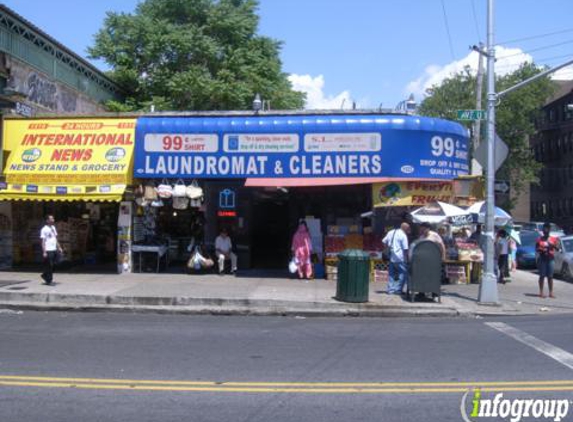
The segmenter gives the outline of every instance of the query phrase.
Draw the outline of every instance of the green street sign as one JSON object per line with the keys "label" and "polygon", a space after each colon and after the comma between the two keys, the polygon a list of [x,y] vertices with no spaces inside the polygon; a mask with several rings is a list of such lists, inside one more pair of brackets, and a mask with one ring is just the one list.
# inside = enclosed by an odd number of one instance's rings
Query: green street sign
{"label": "green street sign", "polygon": [[486,111],[484,110],[458,110],[457,113],[457,119],[460,120],[472,121],[477,120],[485,120],[487,115]]}

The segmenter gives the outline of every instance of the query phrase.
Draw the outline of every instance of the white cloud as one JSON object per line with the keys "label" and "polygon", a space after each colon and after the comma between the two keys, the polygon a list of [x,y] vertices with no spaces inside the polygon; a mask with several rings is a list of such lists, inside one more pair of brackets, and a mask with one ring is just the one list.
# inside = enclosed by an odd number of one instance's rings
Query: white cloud
{"label": "white cloud", "polygon": [[573,80],[573,65],[565,67],[559,70],[551,76],[552,79],[557,80]]}
{"label": "white cloud", "polygon": [[[443,66],[433,64],[427,67],[422,75],[418,78],[408,83],[404,92],[406,96],[412,93],[418,98],[424,98],[426,90],[434,85],[438,85],[445,79],[463,70],[469,66],[471,73],[476,74],[479,60],[479,56],[477,52],[471,51],[466,57]],[[518,48],[505,48],[500,46],[496,48],[496,75],[504,75],[512,72],[519,68],[524,62],[533,62],[533,57]],[[484,59],[484,69],[487,67]]]}
{"label": "white cloud", "polygon": [[325,85],[323,74],[313,78],[311,75],[305,75],[291,74],[288,78],[292,85],[294,90],[305,92],[307,96],[305,107],[307,109],[320,109],[324,110],[331,109],[340,109],[344,106],[344,109],[350,109],[352,106],[352,101],[350,91],[346,90],[336,95],[326,95],[324,92],[324,83]]}

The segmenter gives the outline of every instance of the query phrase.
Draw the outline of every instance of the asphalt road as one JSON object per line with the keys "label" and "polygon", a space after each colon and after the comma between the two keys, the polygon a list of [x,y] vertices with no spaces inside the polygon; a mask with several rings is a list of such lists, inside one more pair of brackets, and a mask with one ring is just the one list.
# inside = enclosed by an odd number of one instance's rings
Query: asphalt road
{"label": "asphalt road", "polygon": [[[481,387],[484,399],[502,391],[507,398],[573,399],[573,319],[567,316],[524,317],[511,319],[421,319],[210,317],[106,313],[0,312],[0,422],[179,421],[417,421],[461,421],[460,404],[465,392],[470,391],[466,409],[471,410],[472,389]],[[573,420],[573,405],[564,420]],[[501,418],[472,420],[510,420]]]}

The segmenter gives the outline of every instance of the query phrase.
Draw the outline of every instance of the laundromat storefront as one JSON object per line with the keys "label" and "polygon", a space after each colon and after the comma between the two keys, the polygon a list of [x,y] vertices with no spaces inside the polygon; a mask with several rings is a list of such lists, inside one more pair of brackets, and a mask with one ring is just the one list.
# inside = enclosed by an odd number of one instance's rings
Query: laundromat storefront
{"label": "laundromat storefront", "polygon": [[12,246],[12,263],[24,265],[41,262],[41,247],[39,239],[39,232],[46,214],[54,214],[60,242],[66,251],[65,259],[71,263],[94,264],[107,262],[114,270],[117,257],[117,239],[122,238],[129,239],[128,233],[119,233],[118,222],[120,211],[120,205],[127,187],[132,184],[133,152],[135,137],[135,119],[81,118],[63,119],[5,119],[3,128],[4,154],[7,158],[4,173],[5,181],[0,188],[0,204],[3,214],[10,213],[12,237],[7,239]]}
{"label": "laundromat storefront", "polygon": [[[300,218],[307,219],[319,261],[332,252],[326,242],[329,232],[335,232],[338,227],[349,228],[358,235],[375,234],[361,215],[372,209],[372,183],[391,180],[446,181],[468,173],[468,137],[466,129],[456,123],[438,119],[415,116],[371,114],[295,114],[291,115],[233,116],[208,117],[148,116],[137,120],[134,177],[153,183],[199,183],[204,190],[204,202],[200,209],[200,218],[203,222],[202,241],[211,246],[222,227],[230,231],[239,255],[239,266],[243,268],[287,268],[290,250],[290,240]],[[179,218],[182,213],[164,209],[163,214]]]}

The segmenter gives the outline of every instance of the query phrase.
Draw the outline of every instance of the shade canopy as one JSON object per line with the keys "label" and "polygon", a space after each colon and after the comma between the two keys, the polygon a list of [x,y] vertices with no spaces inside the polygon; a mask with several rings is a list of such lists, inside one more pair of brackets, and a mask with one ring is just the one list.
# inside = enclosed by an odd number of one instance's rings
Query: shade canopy
{"label": "shade canopy", "polygon": [[411,215],[415,223],[426,223],[437,224],[447,222],[452,218],[458,217],[469,216],[470,214],[468,211],[453,205],[447,203],[436,201],[411,212]]}
{"label": "shade canopy", "polygon": [[[495,207],[494,214],[494,224],[497,226],[503,226],[507,225],[511,223],[512,219],[511,215],[504,210],[498,207]],[[486,201],[477,202],[468,208],[469,212],[477,216],[477,221],[482,224],[485,223],[486,205]]]}

